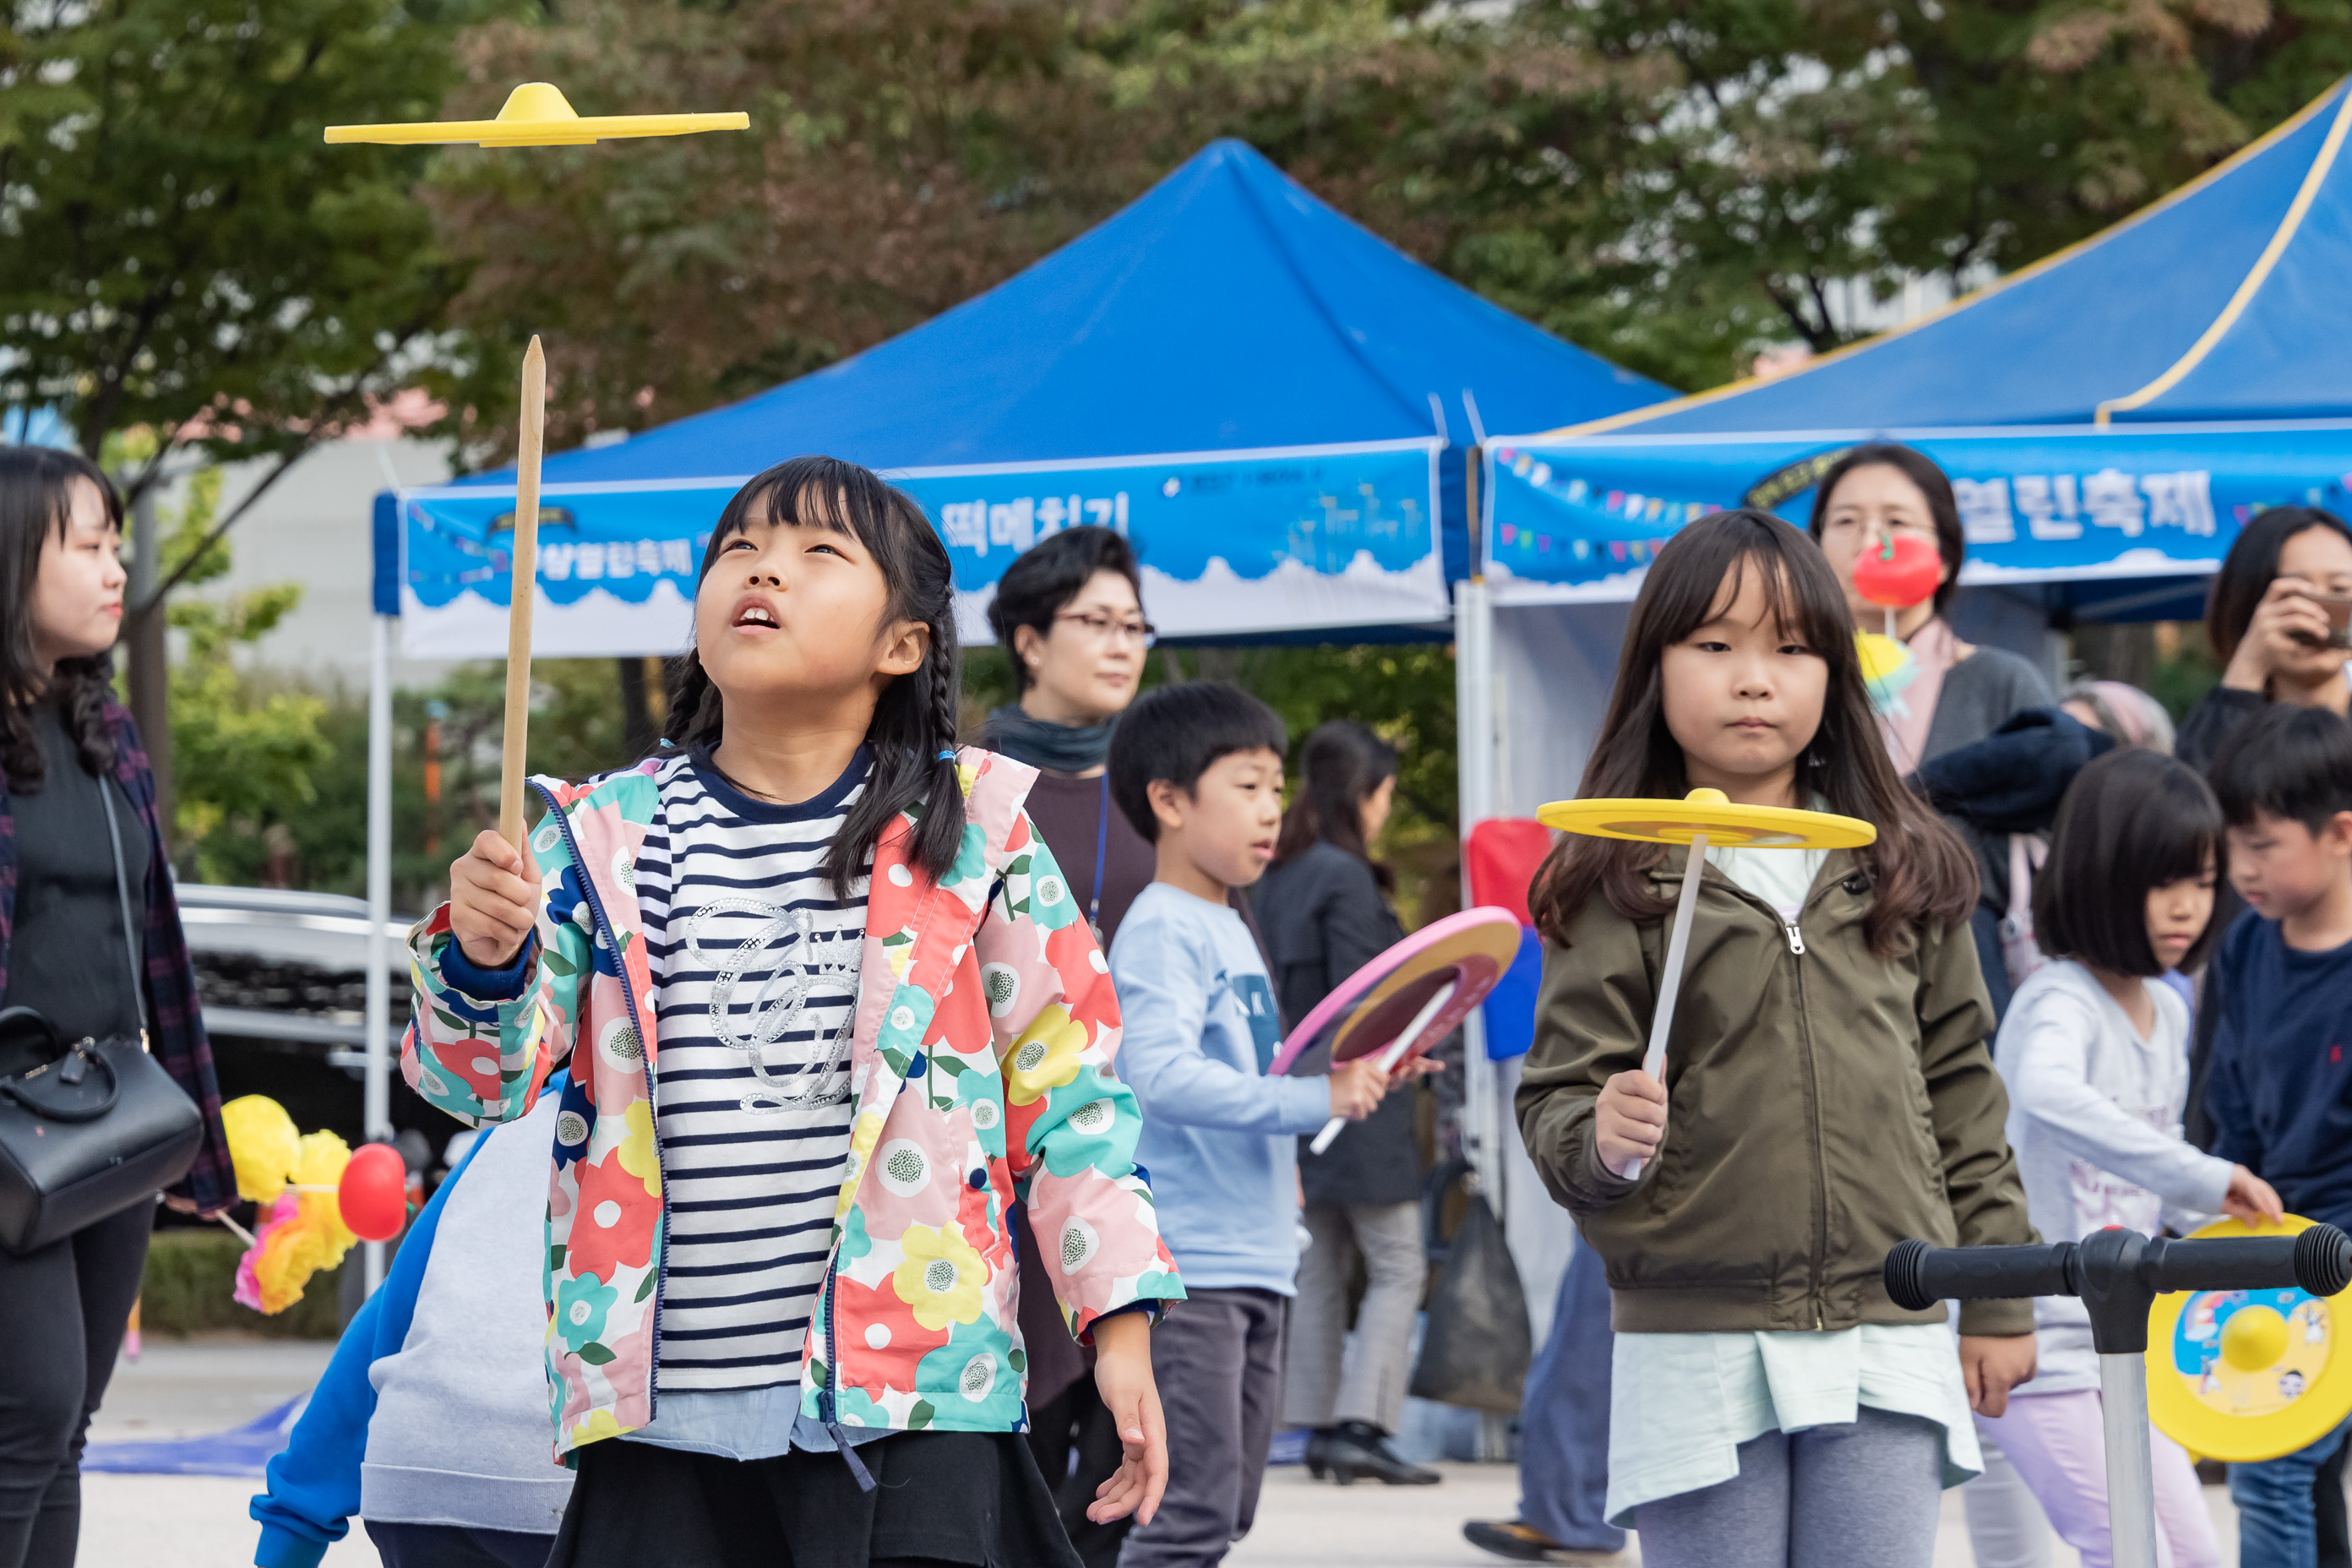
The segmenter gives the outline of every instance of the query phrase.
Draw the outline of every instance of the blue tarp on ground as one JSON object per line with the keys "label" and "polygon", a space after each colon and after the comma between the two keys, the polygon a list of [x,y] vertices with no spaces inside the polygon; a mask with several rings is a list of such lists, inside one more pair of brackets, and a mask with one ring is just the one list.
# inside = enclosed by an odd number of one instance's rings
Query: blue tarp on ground
{"label": "blue tarp on ground", "polygon": [[[2284,501],[2343,508],[2352,447],[2352,300],[2341,281],[2352,273],[2352,92],[2341,83],[2291,121],[2205,177],[2081,245],[2010,276],[1922,321],[1828,356],[1775,381],[1745,384],[1528,438],[1497,438],[1486,544],[1519,596],[1629,597],[1628,570],[1694,509],[1733,503],[1775,471],[1865,438],[1902,438],[1935,454],[1955,476],[1970,527],[1970,582],[2071,584],[2050,595],[2082,605],[2084,595],[2179,612],[2160,589],[2169,576],[2190,599],[2253,510]],[[1773,498],[1786,516],[1802,517],[1811,498],[1801,485]]]}
{"label": "blue tarp on ground", "polygon": [[[697,541],[741,478],[796,452],[824,451],[892,473],[926,505],[950,544],[970,623],[1005,563],[1035,537],[1080,520],[1124,526],[1144,547],[1150,613],[1166,630],[1192,635],[1442,620],[1468,554],[1460,457],[1480,429],[1538,428],[1657,402],[1666,390],[1546,333],[1422,266],[1307,193],[1245,144],[1221,140],[1101,226],[992,289],[895,339],[761,395],[608,446],[552,456],[544,465],[545,503],[562,514],[545,529],[539,647],[544,652],[613,651],[616,634],[663,650],[682,643]],[[386,563],[410,655],[502,652],[507,537],[492,526],[511,508],[510,475],[398,497],[404,563]]]}

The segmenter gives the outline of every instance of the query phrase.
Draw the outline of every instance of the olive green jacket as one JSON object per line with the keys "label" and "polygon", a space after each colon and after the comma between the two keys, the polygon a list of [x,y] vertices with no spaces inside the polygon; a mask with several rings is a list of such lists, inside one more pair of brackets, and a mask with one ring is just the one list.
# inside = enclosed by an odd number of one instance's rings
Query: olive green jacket
{"label": "olive green jacket", "polygon": [[[1639,1332],[1840,1330],[1860,1323],[1942,1321],[1943,1307],[1910,1313],[1891,1302],[1881,1281],[1885,1255],[1909,1237],[1944,1247],[2034,1241],[2015,1159],[2003,1136],[2008,1100],[1986,1045],[1994,1023],[1968,925],[1921,931],[1909,955],[1885,961],[1872,955],[1863,934],[1871,886],[1848,852],[1829,855],[1792,931],[1769,906],[1706,867],[1664,1069],[1669,1111],[1663,1148],[1634,1182],[1607,1172],[1595,1154],[1594,1104],[1609,1077],[1642,1065],[1663,963],[1666,921],[1626,921],[1597,893],[1572,924],[1569,946],[1548,945],[1536,1036],[1516,1098],[1519,1125],[1533,1163],[1607,1267],[1615,1329]],[[1962,1332],[2020,1335],[2033,1329],[2031,1301],[1965,1303]],[[1671,850],[1651,880],[1663,898],[1678,892],[1684,851]]]}

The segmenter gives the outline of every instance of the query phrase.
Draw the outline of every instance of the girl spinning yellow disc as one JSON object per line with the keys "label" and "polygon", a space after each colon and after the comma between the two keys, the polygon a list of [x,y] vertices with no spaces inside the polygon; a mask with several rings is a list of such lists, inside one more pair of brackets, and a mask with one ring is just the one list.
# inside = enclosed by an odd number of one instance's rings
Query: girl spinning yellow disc
{"label": "girl spinning yellow disc", "polygon": [[[2352,1353],[2341,1353],[2345,1325],[2338,1308],[2352,1304],[2352,1294],[2323,1300],[2291,1288],[2187,1292],[2160,1295],[2151,1308],[2147,1352],[2149,1412],[2154,1424],[2192,1453],[2229,1462],[2252,1462],[2293,1453],[2327,1435],[2352,1408]],[[2279,1234],[2266,1226],[2259,1231],[2227,1218],[2195,1233],[2194,1240]],[[2290,1215],[2282,1222],[2286,1234],[2309,1229],[2315,1222]]]}

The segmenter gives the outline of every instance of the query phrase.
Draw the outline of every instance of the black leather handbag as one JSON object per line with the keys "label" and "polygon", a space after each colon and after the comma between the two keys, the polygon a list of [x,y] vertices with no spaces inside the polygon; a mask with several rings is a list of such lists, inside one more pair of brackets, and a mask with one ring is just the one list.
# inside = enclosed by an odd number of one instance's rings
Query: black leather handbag
{"label": "black leather handbag", "polygon": [[144,1202],[187,1173],[204,1135],[201,1110],[147,1049],[138,928],[134,921],[111,790],[99,781],[113,853],[117,889],[131,963],[131,992],[143,1024],[139,1034],[64,1044],[51,1022],[31,1007],[0,1008],[0,1040],[28,1038],[46,1047],[46,1060],[28,1069],[0,1078],[0,1247],[18,1256],[38,1249],[100,1220]]}

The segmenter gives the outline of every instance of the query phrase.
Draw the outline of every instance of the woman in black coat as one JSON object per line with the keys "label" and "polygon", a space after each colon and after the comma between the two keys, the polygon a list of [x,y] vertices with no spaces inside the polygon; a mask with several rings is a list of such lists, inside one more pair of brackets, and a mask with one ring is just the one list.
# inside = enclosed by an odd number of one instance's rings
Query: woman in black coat
{"label": "woman in black coat", "polygon": [[[202,1112],[203,1137],[192,1168],[163,1196],[186,1212],[220,1213],[236,1199],[215,1074],[156,816],[154,783],[130,716],[111,697],[110,653],[122,617],[121,501],[100,470],[73,453],[0,447],[0,1005],[34,1009],[67,1041],[144,1033],[152,1052]],[[80,1506],[78,1463],[88,1425],[102,1396],[140,1285],[155,1205],[145,1199],[26,1253],[0,1253],[0,1321],[7,1323],[8,1352],[0,1363],[0,1568],[68,1568],[76,1557]],[[38,1067],[47,1047],[12,1029],[0,1051],[0,1075]]]}
{"label": "woman in black coat", "polygon": [[[1287,1352],[1285,1423],[1314,1428],[1307,1458],[1315,1476],[1370,1477],[1390,1484],[1433,1484],[1438,1473],[1402,1462],[1387,1446],[1399,1423],[1410,1369],[1409,1343],[1425,1279],[1418,1204],[1423,1177],[1416,1140],[1413,1094],[1391,1094],[1370,1117],[1345,1130],[1323,1155],[1312,1154],[1301,1139],[1300,1174],[1310,1247],[1301,1261]],[[1390,877],[1367,853],[1389,813],[1399,762],[1395,750],[1360,724],[1337,720],[1318,727],[1303,743],[1299,796],[1286,815],[1273,863],[1251,895],[1284,1016],[1294,1025],[1350,974],[1405,934],[1387,899]],[[1360,1252],[1368,1282],[1357,1320],[1358,1350],[1354,1363],[1341,1372],[1351,1265]],[[1319,1043],[1303,1056],[1296,1072],[1328,1071],[1328,1049]]]}

